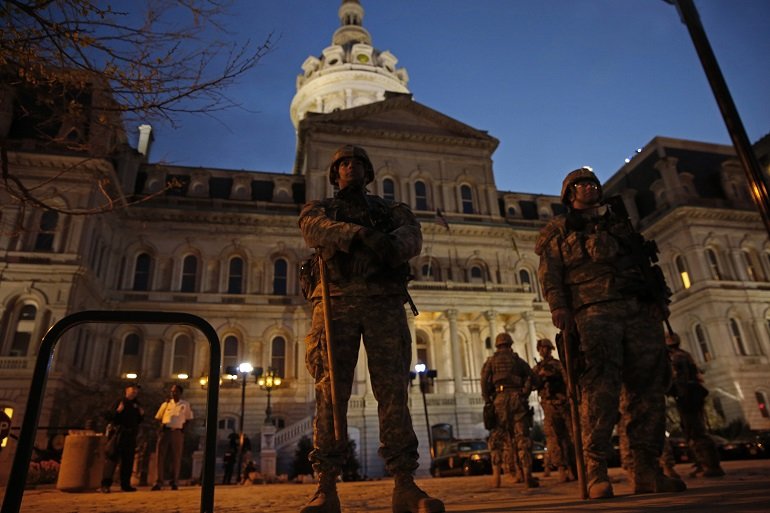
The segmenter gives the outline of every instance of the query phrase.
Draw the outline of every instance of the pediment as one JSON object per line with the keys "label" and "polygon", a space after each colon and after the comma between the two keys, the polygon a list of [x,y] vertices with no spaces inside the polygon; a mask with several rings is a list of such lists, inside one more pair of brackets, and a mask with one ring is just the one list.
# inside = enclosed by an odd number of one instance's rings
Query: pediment
{"label": "pediment", "polygon": [[497,147],[499,141],[484,131],[479,130],[412,100],[411,95],[399,94],[388,97],[383,101],[331,113],[310,115],[301,122],[300,130],[319,130],[329,132],[352,132],[376,134],[380,136],[398,136],[398,138],[421,138],[450,139],[460,141],[464,140],[475,145],[482,144],[493,149]]}

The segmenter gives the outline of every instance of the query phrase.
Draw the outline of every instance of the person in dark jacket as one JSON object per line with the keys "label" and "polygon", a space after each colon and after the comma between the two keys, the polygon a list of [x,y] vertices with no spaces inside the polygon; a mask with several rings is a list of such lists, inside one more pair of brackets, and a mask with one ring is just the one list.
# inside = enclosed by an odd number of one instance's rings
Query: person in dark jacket
{"label": "person in dark jacket", "polygon": [[108,424],[107,442],[100,490],[104,493],[109,493],[116,465],[120,465],[120,481],[121,489],[126,492],[133,492],[137,489],[131,485],[131,481],[136,445],[137,434],[145,412],[136,399],[140,389],[139,385],[131,383],[125,387],[124,397],[116,401],[107,414]]}

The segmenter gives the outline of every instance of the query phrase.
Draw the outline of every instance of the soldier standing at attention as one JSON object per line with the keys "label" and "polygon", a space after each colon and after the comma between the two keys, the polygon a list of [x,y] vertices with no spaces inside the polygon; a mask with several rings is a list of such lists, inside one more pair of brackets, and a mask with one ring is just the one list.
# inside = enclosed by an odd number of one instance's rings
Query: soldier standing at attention
{"label": "soldier standing at attention", "polygon": [[530,436],[530,430],[532,413],[528,401],[532,388],[534,376],[530,367],[512,349],[513,341],[508,333],[499,333],[495,340],[496,352],[486,360],[481,372],[482,394],[485,401],[494,403],[498,426],[505,434],[511,447],[515,447],[519,465],[518,470],[522,475],[526,488],[533,488],[539,485],[538,480],[532,476],[532,442]]}
{"label": "soldier standing at attention", "polygon": [[676,404],[680,417],[682,430],[695,456],[696,461],[703,470],[704,477],[721,477],[725,474],[720,464],[719,455],[713,439],[707,434],[704,418],[704,404],[708,391],[702,384],[702,377],[691,355],[680,347],[680,337],[676,334],[672,334],[665,337],[673,372],[673,382],[668,394],[676,398]]}
{"label": "soldier standing at attention", "polygon": [[299,225],[307,246],[319,252],[326,266],[331,307],[331,328],[333,340],[327,340],[324,324],[322,285],[311,278],[308,295],[313,304],[312,324],[306,339],[306,365],[315,382],[316,408],[314,423],[313,449],[309,457],[319,478],[319,488],[301,513],[338,513],[341,508],[335,484],[346,459],[347,440],[335,441],[332,395],[327,360],[327,342],[333,345],[336,397],[342,403],[343,418],[351,392],[361,338],[365,346],[373,392],[378,404],[380,443],[379,455],[384,459],[387,471],[396,478],[391,507],[394,513],[437,513],[445,511],[443,502],[429,496],[414,483],[413,473],[418,467],[418,444],[408,407],[409,371],[411,356],[411,339],[404,306],[409,299],[406,284],[409,273],[408,260],[421,252],[422,238],[420,224],[407,205],[367,194],[366,185],[374,181],[374,169],[365,149],[345,144],[335,152],[329,168],[329,182],[340,189],[334,197],[307,203],[300,214]]}
{"label": "soldier standing at attention", "polygon": [[552,357],[554,347],[551,341],[547,339],[539,339],[536,347],[542,359],[534,367],[533,372],[537,378],[537,388],[544,413],[543,425],[551,464],[559,469],[559,481],[567,482],[575,478],[571,476],[570,463],[574,448],[572,442],[572,431],[565,373],[560,361]]}
{"label": "soldier standing at attention", "polygon": [[581,397],[580,412],[588,494],[593,499],[613,497],[613,490],[607,474],[607,462],[612,450],[611,437],[621,403],[621,394],[632,460],[631,464],[635,493],[649,493],[681,491],[687,489],[683,481],[664,476],[658,462],[665,434],[665,393],[668,387],[670,375],[662,323],[667,314],[653,291],[631,249],[639,234],[631,228],[627,220],[602,202],[601,184],[590,168],[583,167],[569,173],[563,181],[561,200],[567,207],[567,213],[553,218],[541,231],[535,250],[540,257],[538,276],[551,311],[553,324],[560,330],[576,329],[580,342],[579,351],[584,369],[578,380]]}

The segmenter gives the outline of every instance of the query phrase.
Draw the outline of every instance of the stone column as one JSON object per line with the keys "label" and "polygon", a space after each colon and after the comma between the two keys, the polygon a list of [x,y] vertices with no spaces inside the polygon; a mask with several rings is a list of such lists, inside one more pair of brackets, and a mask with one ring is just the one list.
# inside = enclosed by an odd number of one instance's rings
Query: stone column
{"label": "stone column", "polygon": [[497,313],[495,310],[489,310],[484,312],[484,317],[488,322],[488,326],[490,341],[490,347],[485,349],[487,355],[491,356],[495,349],[495,338],[497,335],[497,325],[496,321]]}
{"label": "stone column", "polygon": [[459,340],[457,324],[457,318],[458,312],[455,308],[444,311],[449,321],[450,339],[451,355],[453,378],[455,394],[463,392],[462,380],[463,382],[461,355],[459,345]]}
{"label": "stone column", "polygon": [[531,350],[530,356],[534,357],[538,355],[537,350],[537,338],[535,322],[534,317],[534,313],[530,311],[531,312],[524,312],[523,316],[527,323],[528,329],[528,336],[530,344]]}
{"label": "stone column", "polygon": [[411,341],[411,359],[410,370],[412,370],[417,362],[417,346],[416,348],[417,341],[416,334],[415,317],[410,308],[405,308],[406,312],[410,335]]}

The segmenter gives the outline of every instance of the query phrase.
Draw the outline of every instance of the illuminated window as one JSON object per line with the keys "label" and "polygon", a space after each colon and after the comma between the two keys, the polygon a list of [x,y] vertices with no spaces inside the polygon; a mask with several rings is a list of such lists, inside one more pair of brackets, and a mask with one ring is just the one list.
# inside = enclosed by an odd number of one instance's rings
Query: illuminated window
{"label": "illuminated window", "polygon": [[684,289],[690,288],[691,284],[689,275],[685,261],[684,257],[682,255],[678,255],[675,259],[675,264]]}
{"label": "illuminated window", "polygon": [[230,294],[239,294],[243,293],[243,259],[239,257],[233,257],[229,263],[228,286],[227,292]]}
{"label": "illuminated window", "polygon": [[152,261],[150,255],[146,253],[143,253],[137,256],[134,274],[134,279],[133,290],[138,291],[145,291],[149,290],[150,277],[151,273],[151,263]]}
{"label": "illuminated window", "polygon": [[722,274],[719,265],[716,253],[712,248],[707,248],[705,251],[706,258],[710,269],[712,278],[718,280],[722,280]]}
{"label": "illuminated window", "polygon": [[198,260],[196,256],[192,255],[189,255],[184,258],[183,262],[182,271],[180,291],[185,292],[195,292],[196,288],[197,278]]}
{"label": "illuminated window", "polygon": [[286,353],[286,342],[284,338],[279,336],[273,339],[271,345],[271,366],[280,377],[285,377]]}
{"label": "illuminated window", "polygon": [[712,355],[709,349],[709,346],[704,329],[699,323],[694,326],[694,331],[695,337],[698,347],[702,361],[705,362],[712,360]]}
{"label": "illuminated window", "polygon": [[414,185],[415,195],[415,209],[424,211],[428,210],[427,190],[425,183],[421,181],[417,181]]}
{"label": "illuminated window", "polygon": [[[1,407],[2,411],[7,415],[9,419],[13,419],[13,415],[14,411],[13,408],[9,407]],[[0,448],[3,448],[7,446],[8,441],[11,437],[9,436],[1,440],[0,443]]]}
{"label": "illuminated window", "polygon": [[239,358],[239,340],[234,336],[230,335],[225,338],[223,345],[223,349],[222,368],[224,369],[228,367],[235,367],[239,365],[238,356]]}
{"label": "illuminated window", "polygon": [[760,391],[756,391],[755,394],[756,401],[762,417],[765,418],[770,418],[770,411],[768,411],[768,403],[766,395]]}
{"label": "illuminated window", "polygon": [[736,354],[741,356],[745,356],[748,354],[746,348],[744,340],[738,323],[735,319],[731,318],[729,320],[729,330]]}
{"label": "illuminated window", "polygon": [[759,276],[755,267],[752,260],[752,257],[749,251],[743,249],[741,252],[745,267],[748,278],[751,281],[759,281]]}
{"label": "illuminated window", "polygon": [[466,185],[462,185],[460,188],[462,207],[462,212],[466,214],[474,214],[473,199],[472,190],[470,186]]}
{"label": "illuminated window", "polygon": [[286,259],[277,259],[274,263],[273,290],[273,294],[278,295],[287,295],[287,273],[288,267]]}
{"label": "illuminated window", "polygon": [[137,334],[133,333],[126,336],[124,340],[123,351],[121,361],[121,375],[124,375],[128,373],[139,373],[141,362],[140,358],[141,350],[141,337]]}
{"label": "illuminated window", "polygon": [[36,237],[34,249],[37,251],[52,251],[53,248],[54,238],[59,219],[59,215],[56,211],[48,210],[42,214],[39,225],[39,230]]}
{"label": "illuminated window", "polygon": [[192,375],[193,352],[194,348],[193,342],[188,334],[182,334],[177,336],[174,342],[174,349],[173,358],[172,373],[175,377],[180,374]]}
{"label": "illuminated window", "polygon": [[383,187],[382,197],[387,200],[395,201],[395,186],[393,180],[389,178],[387,178],[382,181]]}

